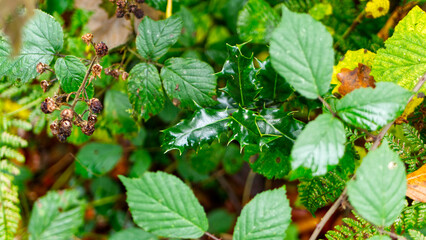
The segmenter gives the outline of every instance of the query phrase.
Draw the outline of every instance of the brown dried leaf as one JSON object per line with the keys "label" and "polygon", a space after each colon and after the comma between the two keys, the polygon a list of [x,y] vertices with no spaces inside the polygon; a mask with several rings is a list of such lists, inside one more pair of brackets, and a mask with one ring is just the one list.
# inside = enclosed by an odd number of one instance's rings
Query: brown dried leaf
{"label": "brown dried leaf", "polygon": [[373,76],[370,76],[371,69],[367,66],[363,64],[359,63],[357,68],[352,70],[345,68],[341,69],[341,72],[337,74],[338,80],[343,84],[338,88],[338,92],[343,96],[351,92],[356,89],[363,87],[363,88],[368,87],[375,87],[375,81]]}
{"label": "brown dried leaf", "polygon": [[422,202],[426,202],[426,164],[414,172],[411,173],[407,175],[407,189],[406,196],[407,196],[416,201]]}

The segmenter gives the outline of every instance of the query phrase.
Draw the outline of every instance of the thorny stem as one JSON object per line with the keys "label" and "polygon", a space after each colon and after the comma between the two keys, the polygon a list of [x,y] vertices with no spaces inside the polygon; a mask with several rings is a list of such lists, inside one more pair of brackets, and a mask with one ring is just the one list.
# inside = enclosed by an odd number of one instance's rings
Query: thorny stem
{"label": "thorny stem", "polygon": [[318,98],[326,107],[335,118],[337,116],[335,112],[333,111],[331,107],[323,98],[319,96]]}
{"label": "thorny stem", "polygon": [[[340,205],[345,197],[347,191],[346,187],[336,202],[330,208],[317,226],[315,230],[311,236],[309,240],[316,240],[321,231],[324,226]],[[377,136],[374,142],[372,147],[370,148],[369,152],[374,151],[378,147],[382,140],[385,135],[394,123],[394,121],[392,121],[392,122],[385,126]],[[425,82],[426,80],[426,72],[419,80],[415,87],[413,88],[412,92],[416,93],[415,94],[411,96],[408,101],[409,103],[421,88]],[[350,179],[352,180],[354,179],[356,175],[355,175]]]}
{"label": "thorny stem", "polygon": [[97,59],[97,54],[93,59],[90,65],[89,66],[88,71],[87,71],[83,81],[76,94],[76,97],[75,97],[71,108],[73,111],[79,99],[79,97],[83,89],[85,89],[85,86],[92,70],[92,68]]}
{"label": "thorny stem", "polygon": [[208,232],[205,232],[205,236],[206,235],[210,238],[214,240],[220,240],[222,239],[218,238],[212,234]]}
{"label": "thorny stem", "polygon": [[339,46],[341,41],[347,38],[350,34],[356,27],[361,22],[365,15],[365,10],[363,10],[356,18],[352,23],[351,25],[345,32],[342,36],[342,39],[339,40],[335,42],[335,44],[333,46],[334,49],[337,49]]}

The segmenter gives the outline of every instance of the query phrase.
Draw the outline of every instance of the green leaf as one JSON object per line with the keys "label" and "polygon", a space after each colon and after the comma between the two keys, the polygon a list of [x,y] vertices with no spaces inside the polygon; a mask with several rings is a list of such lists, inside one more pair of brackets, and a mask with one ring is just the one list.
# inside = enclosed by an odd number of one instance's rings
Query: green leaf
{"label": "green leaf", "polygon": [[119,134],[123,133],[127,134],[131,133],[138,132],[138,127],[135,122],[131,115],[128,111],[133,108],[129,101],[129,98],[126,93],[120,91],[114,90],[108,90],[105,95],[104,100],[104,109],[103,111],[105,119],[104,125],[107,129],[111,131],[111,134]]}
{"label": "green leaf", "polygon": [[173,237],[178,238],[200,238],[208,228],[208,221],[202,206],[201,206],[189,187],[176,177],[172,175],[162,172],[146,173],[139,179],[131,179],[121,176],[119,176],[126,188],[127,192],[127,201],[133,218],[136,224],[145,230],[154,234],[169,238]]}
{"label": "green leaf", "polygon": [[314,176],[323,175],[328,171],[328,166],[334,165],[338,164],[339,160],[344,154],[344,144],[346,140],[344,126],[338,119],[334,118],[331,114],[326,113],[322,114],[313,121],[309,122],[297,139],[293,147],[291,155],[292,157],[292,170],[301,167],[309,168]]}
{"label": "green leaf", "polygon": [[168,151],[175,149],[179,150],[181,154],[188,148],[198,148],[206,143],[211,144],[215,139],[219,139],[221,133],[228,131],[227,130],[229,119],[227,110],[199,109],[192,118],[184,120],[173,127],[164,130],[163,147]]}
{"label": "green leaf", "polygon": [[51,16],[39,10],[35,10],[34,16],[28,21],[23,29],[23,39],[22,48],[19,56],[11,63],[9,75],[12,78],[16,79],[20,78],[23,83],[27,82],[31,79],[37,76],[36,65],[40,62],[47,64],[50,64],[53,58],[54,54],[62,49],[63,41],[63,32],[59,23]]}
{"label": "green leaf", "polygon": [[367,239],[370,240],[391,240],[393,239],[388,236],[384,235],[375,235]]}
{"label": "green leaf", "polygon": [[266,43],[269,41],[271,34],[273,30],[279,22],[279,15],[271,7],[266,1],[262,0],[249,0],[244,6],[242,10],[239,12],[237,24],[237,31],[241,40],[246,41],[250,41],[250,40],[254,43]]}
{"label": "green leaf", "polygon": [[208,232],[214,234],[226,233],[230,230],[233,225],[235,220],[235,216],[224,209],[217,209],[210,211],[208,215],[207,214],[209,225],[209,227]]}
{"label": "green leaf", "polygon": [[274,69],[271,62],[270,57],[268,59],[262,62],[258,61],[260,68],[256,75],[259,85],[261,89],[259,96],[260,99],[268,100],[285,101],[294,91],[285,79],[280,76]]}
{"label": "green leaf", "polygon": [[217,74],[220,78],[221,77],[227,81],[227,86],[222,90],[227,93],[237,102],[242,106],[246,106],[251,104],[254,100],[260,91],[257,86],[255,77],[256,75],[256,70],[253,63],[253,57],[246,57],[242,54],[241,49],[244,45],[230,46],[232,45],[227,44],[228,52],[228,58],[223,67],[222,71]]}
{"label": "green leaf", "polygon": [[139,34],[136,40],[136,46],[139,53],[142,57],[148,59],[157,60],[166,53],[171,46],[175,44],[179,37],[181,33],[182,27],[182,21],[179,16],[175,15],[164,20],[155,21],[148,17],[144,17],[138,28]]}
{"label": "green leaf", "polygon": [[361,164],[356,173],[356,179],[349,182],[347,186],[349,199],[350,203],[360,215],[368,221],[376,225],[386,227],[391,225],[397,218],[401,212],[404,206],[405,195],[406,191],[406,177],[404,165],[399,158],[398,154],[389,149],[387,141],[384,141],[380,147],[376,150],[368,153]]}
{"label": "green leaf", "polygon": [[182,108],[190,108],[194,109],[198,106],[204,107],[216,104],[217,102],[213,99],[216,93],[216,77],[213,68],[208,64],[197,59],[170,58],[166,61],[164,66],[161,71],[161,77],[163,80],[164,87],[168,95],[171,100],[178,101],[177,105]]}
{"label": "green leaf", "polygon": [[[85,65],[75,56],[66,56],[66,57],[58,59],[55,64],[55,71],[61,87],[65,93],[77,92],[79,88],[83,82],[87,69]],[[86,90],[89,98],[93,97],[94,92],[94,88],[92,84],[88,86],[88,80],[86,86]]]}
{"label": "green leaf", "polygon": [[393,83],[379,82],[374,89],[372,88],[360,88],[353,91],[337,102],[336,106],[336,110],[340,118],[347,123],[357,127],[374,131],[392,121],[401,114],[402,114],[412,93]]}
{"label": "green leaf", "polygon": [[413,229],[409,229],[408,232],[409,234],[413,239],[424,240],[426,239],[426,236],[420,232]]}
{"label": "green leaf", "polygon": [[426,71],[426,58],[425,54],[426,35],[425,31],[426,19],[425,12],[416,5],[407,15],[404,19],[399,22],[392,37],[385,42],[385,48],[378,50],[376,57],[375,57],[371,73],[377,81],[389,81],[397,83],[401,86],[409,90],[413,89],[419,79]]}
{"label": "green leaf", "polygon": [[130,177],[139,177],[143,175],[146,171],[148,171],[151,166],[152,160],[150,155],[148,151],[142,150],[136,150],[130,155],[129,160],[133,162],[135,162],[134,163],[129,174]]}
{"label": "green leaf", "polygon": [[8,240],[14,239],[21,219],[20,210],[19,206],[20,204],[18,188],[14,182],[16,182],[16,178],[20,173],[19,169],[8,160],[1,160],[0,163],[0,223],[0,235],[1,239]]}
{"label": "green leaf", "polygon": [[130,228],[114,233],[110,238],[110,240],[156,240],[158,239],[156,236],[141,229],[133,227],[134,228]]}
{"label": "green leaf", "polygon": [[41,239],[46,240],[61,240],[72,239],[79,227],[83,224],[84,210],[85,207],[83,202],[79,198],[79,192],[76,190],[65,190],[58,192],[49,192],[43,197],[37,200],[32,211],[28,229],[30,236],[30,240],[37,240]]}
{"label": "green leaf", "polygon": [[334,54],[332,46],[332,38],[330,34],[322,24],[306,14],[293,13],[283,6],[282,20],[278,27],[274,30],[271,40],[270,52],[272,63],[277,72],[282,76],[301,94],[306,98],[313,99],[323,95],[328,91],[333,71],[334,58]]}
{"label": "green leaf", "polygon": [[5,37],[0,34],[0,79],[5,75],[10,68],[10,64],[11,64],[10,60],[11,48],[9,41]]}
{"label": "green leaf", "polygon": [[86,178],[90,178],[104,174],[111,170],[116,164],[122,155],[123,151],[120,145],[113,144],[95,143],[90,143],[82,147],[76,156],[77,160],[76,173]]}
{"label": "green leaf", "polygon": [[291,221],[291,210],[288,199],[286,197],[286,192],[284,188],[271,190],[260,193],[245,206],[238,219],[234,231],[233,240],[253,240],[258,239],[281,240],[285,237],[285,233]]}
{"label": "green leaf", "polygon": [[158,71],[154,65],[147,63],[141,63],[132,68],[129,74],[128,85],[129,99],[132,104],[135,111],[146,120],[155,115],[159,113],[164,107],[165,98],[160,77]]}

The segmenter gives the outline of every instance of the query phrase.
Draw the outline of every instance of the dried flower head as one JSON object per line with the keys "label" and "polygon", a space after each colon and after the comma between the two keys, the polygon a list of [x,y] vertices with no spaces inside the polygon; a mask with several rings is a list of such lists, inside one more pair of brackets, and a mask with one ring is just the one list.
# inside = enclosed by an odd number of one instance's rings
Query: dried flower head
{"label": "dried flower head", "polygon": [[43,92],[46,92],[49,86],[49,85],[48,81],[44,80],[43,79],[40,83],[40,85],[43,90]]}
{"label": "dried flower head", "polygon": [[74,111],[71,109],[66,109],[62,110],[61,114],[61,118],[64,119],[72,121],[72,120],[74,116]]}
{"label": "dried flower head", "polygon": [[39,62],[36,67],[36,69],[37,73],[41,74],[45,72],[48,67],[48,65],[41,62]]}
{"label": "dried flower head", "polygon": [[103,108],[103,106],[101,102],[97,98],[93,98],[89,100],[89,106],[92,112],[96,114],[101,112]]}
{"label": "dried flower head", "polygon": [[43,113],[48,114],[52,113],[57,108],[57,104],[56,103],[52,98],[48,97],[41,103],[41,109]]}
{"label": "dried flower head", "polygon": [[89,33],[87,33],[85,34],[81,37],[84,42],[88,45],[90,45],[90,42],[91,44],[93,38],[93,34]]}
{"label": "dried flower head", "polygon": [[122,78],[124,81],[127,80],[128,76],[129,78],[129,73],[128,73],[124,71],[123,70],[121,77],[122,75]]}
{"label": "dried flower head", "polygon": [[98,64],[94,64],[96,65],[93,65],[92,69],[92,73],[94,77],[99,77],[100,79],[102,71],[102,66]]}
{"label": "dried flower head", "polygon": [[101,42],[95,45],[95,47],[96,54],[97,54],[99,58],[101,58],[106,55],[108,54],[108,48],[106,44],[102,42]]}

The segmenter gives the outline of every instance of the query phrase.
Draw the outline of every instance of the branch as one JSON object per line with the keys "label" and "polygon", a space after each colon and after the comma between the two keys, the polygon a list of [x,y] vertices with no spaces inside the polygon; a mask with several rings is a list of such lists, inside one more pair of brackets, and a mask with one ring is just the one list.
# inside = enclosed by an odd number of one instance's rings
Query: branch
{"label": "branch", "polygon": [[406,240],[408,239],[402,236],[400,236],[392,232],[386,231],[381,228],[377,228],[377,229],[379,232],[379,233],[388,235],[389,236],[393,238],[402,240]]}
{"label": "branch", "polygon": [[214,240],[220,240],[222,239],[218,238],[212,234],[208,232],[205,232],[205,236],[206,235],[210,238]]}
{"label": "branch", "polygon": [[74,110],[75,106],[77,103],[80,95],[83,89],[85,89],[85,86],[92,70],[92,68],[97,59],[97,55],[95,55],[95,56],[92,60],[91,64],[90,64],[83,81],[77,92],[71,108]]}
{"label": "branch", "polygon": [[334,117],[337,117],[337,115],[332,109],[330,105],[320,96],[318,98],[326,107]]}

